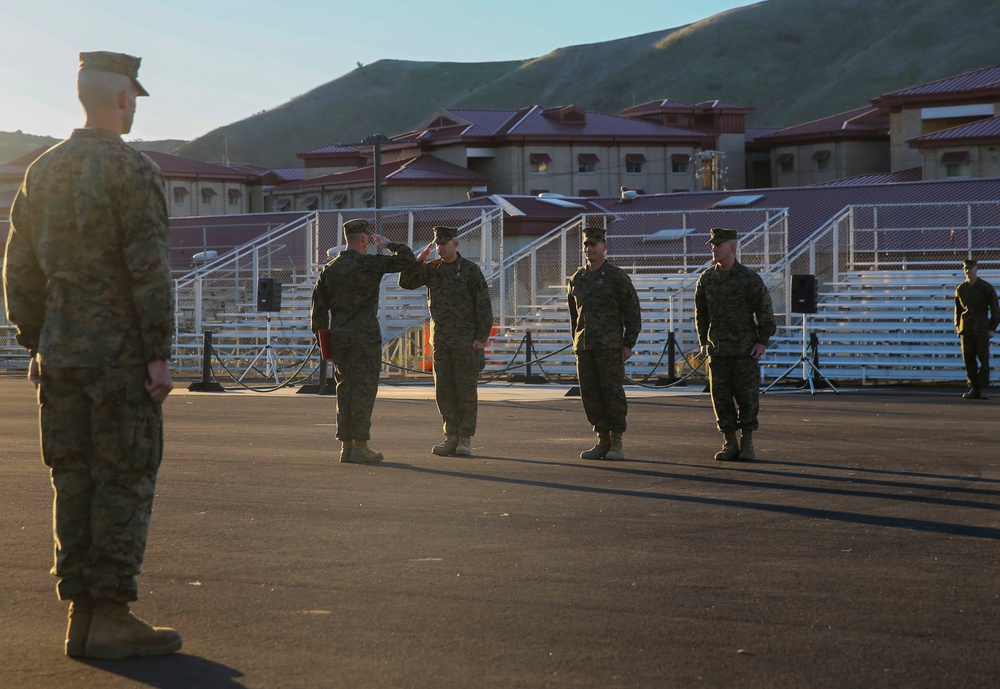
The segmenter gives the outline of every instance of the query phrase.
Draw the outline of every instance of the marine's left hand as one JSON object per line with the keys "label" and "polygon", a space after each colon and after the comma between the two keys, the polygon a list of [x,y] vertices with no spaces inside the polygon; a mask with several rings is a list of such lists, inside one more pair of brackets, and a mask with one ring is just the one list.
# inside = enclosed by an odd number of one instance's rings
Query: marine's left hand
{"label": "marine's left hand", "polygon": [[37,388],[40,384],[41,380],[40,373],[40,366],[38,360],[37,354],[32,357],[29,363],[28,376],[29,381]]}
{"label": "marine's left hand", "polygon": [[632,348],[628,347],[622,347],[622,362],[627,361],[631,357],[633,352]]}
{"label": "marine's left hand", "polygon": [[473,351],[481,351],[485,350],[486,343],[478,340],[474,340],[472,344]]}
{"label": "marine's left hand", "polygon": [[766,346],[762,344],[758,343],[754,345],[751,351],[751,355],[755,360],[759,360],[763,355],[766,350]]}

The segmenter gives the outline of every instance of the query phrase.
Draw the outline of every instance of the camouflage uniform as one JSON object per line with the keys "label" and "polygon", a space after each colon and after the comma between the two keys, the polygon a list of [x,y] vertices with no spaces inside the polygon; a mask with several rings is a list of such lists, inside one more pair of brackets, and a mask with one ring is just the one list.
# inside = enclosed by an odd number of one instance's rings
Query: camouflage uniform
{"label": "camouflage uniform", "polygon": [[337,438],[346,441],[370,439],[371,417],[377,393],[381,362],[381,333],[378,317],[379,288],[383,275],[401,271],[415,261],[412,250],[404,244],[388,243],[392,255],[363,254],[353,250],[344,250],[323,268],[312,295],[311,328],[313,332],[326,328],[330,329],[331,354],[336,382],[337,412]]}
{"label": "camouflage uniform", "polygon": [[431,322],[430,340],[433,351],[433,369],[437,406],[442,418],[445,435],[474,436],[477,424],[478,377],[484,363],[483,354],[472,349],[473,341],[487,343],[493,323],[493,312],[487,283],[479,265],[459,255],[455,261],[448,263],[438,259],[423,263],[416,263],[401,274],[399,280],[400,287],[413,290],[426,285]]}
{"label": "camouflage uniform", "polygon": [[1000,323],[1000,307],[996,291],[990,283],[978,278],[974,283],[964,282],[955,289],[954,306],[954,324],[960,339],[962,355],[970,388],[985,392],[989,386],[990,372],[989,359],[990,331],[996,331]]}
{"label": "camouflage uniform", "polygon": [[586,266],[579,268],[570,279],[568,287],[568,303],[581,397],[588,420],[597,432],[624,432],[626,428],[627,402],[623,386],[624,372],[622,348],[634,348],[641,328],[641,311],[637,293],[628,275],[618,267],[605,260],[601,267],[591,272]]}
{"label": "camouflage uniform", "polygon": [[754,431],[758,426],[760,370],[758,361],[750,355],[755,344],[767,345],[776,328],[770,295],[761,278],[751,269],[737,262],[726,272],[715,265],[703,271],[697,282],[695,292],[696,325],[700,345],[708,345],[710,385],[713,405],[719,430],[725,434],[739,429]]}
{"label": "camouflage uniform", "polygon": [[145,550],[157,473],[162,455],[162,409],[146,393],[147,361],[170,359],[174,305],[169,266],[169,233],[162,175],[153,162],[124,143],[119,135],[99,129],[80,129],[32,163],[13,205],[3,274],[8,317],[17,327],[17,341],[38,357],[41,379],[38,392],[43,461],[50,468],[54,492],[55,575],[60,578],[56,591],[63,601],[85,595],[123,602],[137,600],[137,581]]}

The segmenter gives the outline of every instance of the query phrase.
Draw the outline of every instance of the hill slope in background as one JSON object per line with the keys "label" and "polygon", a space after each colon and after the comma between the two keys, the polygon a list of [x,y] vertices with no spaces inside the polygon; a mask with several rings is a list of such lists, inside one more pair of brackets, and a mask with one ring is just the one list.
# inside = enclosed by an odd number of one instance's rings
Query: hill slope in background
{"label": "hill slope in background", "polygon": [[[719,99],[755,107],[748,124],[789,126],[862,106],[881,94],[1000,63],[1000,4],[994,0],[767,0],[689,25],[608,42],[562,48],[532,60],[489,63],[429,63],[383,60],[357,69],[273,109],[219,128],[172,151],[180,155],[213,162],[227,160],[274,166],[300,166],[296,153],[335,143],[353,143],[375,133],[391,135],[410,130],[441,107],[514,108],[535,104],[549,106],[573,104],[592,110],[615,113],[634,104],[664,98],[693,103]],[[660,16],[636,16],[636,28],[670,25],[670,12],[666,8]]]}
{"label": "hill slope in background", "polygon": [[[391,135],[409,130],[442,107],[513,108],[536,104],[550,106],[572,104],[612,114],[636,103],[665,98],[694,103],[717,98],[755,107],[748,124],[789,126],[855,108],[884,93],[1000,63],[1000,4],[992,0],[767,0],[686,26],[608,42],[562,48],[542,57],[526,61],[470,64],[382,61],[359,68],[280,107],[214,131],[178,149],[178,154],[213,161],[228,159],[276,166],[300,164],[295,153],[330,144],[356,142],[375,132]],[[660,17],[637,17],[637,25],[670,24],[669,10]]]}

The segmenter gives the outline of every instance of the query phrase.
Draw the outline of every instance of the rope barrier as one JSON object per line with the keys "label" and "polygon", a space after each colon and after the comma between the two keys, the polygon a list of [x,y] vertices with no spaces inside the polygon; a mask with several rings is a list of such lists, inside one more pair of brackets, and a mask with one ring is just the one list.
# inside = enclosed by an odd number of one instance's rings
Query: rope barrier
{"label": "rope barrier", "polygon": [[[298,376],[309,362],[318,345],[314,342],[298,367],[284,382],[271,386],[250,386],[236,378],[213,348],[211,354],[213,358],[234,383],[246,390],[259,393],[271,393],[304,382],[314,377],[319,367],[314,368],[299,380]],[[528,339],[525,335],[505,366],[486,375],[480,374],[478,384],[486,384],[500,379],[504,374],[537,364],[543,378],[549,383],[557,383],[545,370],[542,362],[571,348],[571,343],[549,353],[524,362],[518,362],[517,358]],[[692,377],[701,369],[707,358],[699,353],[695,359],[695,364],[689,372],[676,380],[666,384],[650,384],[646,382],[654,375],[660,366],[669,345],[668,340],[650,371],[637,380],[625,375],[624,382],[644,388],[658,389],[674,387],[683,384]],[[433,375],[432,372],[411,368],[387,361],[381,360],[383,366],[414,374]],[[212,379],[221,386],[221,382],[214,369],[210,369]],[[401,386],[406,384],[389,381],[381,381],[390,386]],[[691,355],[684,356],[684,361],[691,365]],[[233,389],[223,387],[223,390]]]}

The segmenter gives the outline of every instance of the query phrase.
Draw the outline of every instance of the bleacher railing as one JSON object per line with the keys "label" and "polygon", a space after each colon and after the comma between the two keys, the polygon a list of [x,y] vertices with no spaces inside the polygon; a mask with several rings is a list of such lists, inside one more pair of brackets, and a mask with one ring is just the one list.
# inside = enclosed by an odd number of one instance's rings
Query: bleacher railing
{"label": "bleacher railing", "polygon": [[[368,218],[378,233],[393,241],[406,243],[418,251],[433,239],[433,227],[442,224],[460,229],[460,253],[489,270],[503,258],[503,213],[494,207],[424,207],[381,209],[347,209],[339,211],[313,211],[197,266],[175,281],[177,305],[175,327],[179,366],[197,359],[197,352],[184,353],[185,348],[198,348],[204,330],[213,330],[215,346],[220,355],[240,360],[258,350],[264,336],[263,320],[257,312],[256,289],[260,277],[279,280],[290,297],[298,302],[295,312],[277,315],[279,335],[288,357],[294,360],[311,344],[312,336],[308,328],[308,293],[329,257],[344,248],[342,225],[348,218]],[[380,318],[386,338],[391,338],[426,320],[426,307],[414,309],[413,304],[423,302],[416,292],[403,294],[395,277],[385,279],[380,297]]]}
{"label": "bleacher railing", "polygon": [[699,273],[710,262],[710,251],[707,245],[711,227],[735,228],[741,235],[740,259],[758,270],[768,270],[787,255],[787,211],[783,209],[741,209],[733,210],[638,212],[621,212],[581,215],[564,224],[506,258],[487,279],[500,285],[498,323],[501,333],[508,327],[531,316],[532,309],[565,299],[567,281],[574,271],[585,263],[582,247],[583,229],[594,225],[606,228],[609,260],[632,275],[667,275],[685,277],[671,290],[678,300],[669,302],[664,317],[672,324],[684,324],[683,311],[688,308],[686,297],[693,299],[693,288]]}
{"label": "bleacher railing", "polygon": [[[847,207],[819,228],[781,261],[762,274],[771,291],[776,310],[791,313],[791,297],[787,288],[793,274],[814,274],[820,285],[838,282],[844,273],[871,270],[955,269],[966,258],[975,257],[985,269],[1000,267],[1000,202],[874,205],[853,205]],[[801,321],[801,315],[791,314],[791,319]]]}

